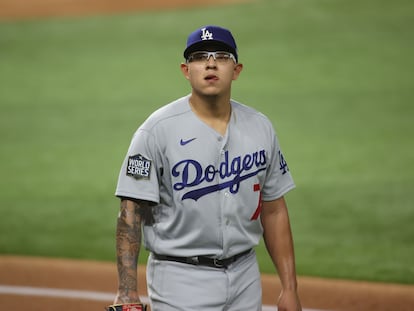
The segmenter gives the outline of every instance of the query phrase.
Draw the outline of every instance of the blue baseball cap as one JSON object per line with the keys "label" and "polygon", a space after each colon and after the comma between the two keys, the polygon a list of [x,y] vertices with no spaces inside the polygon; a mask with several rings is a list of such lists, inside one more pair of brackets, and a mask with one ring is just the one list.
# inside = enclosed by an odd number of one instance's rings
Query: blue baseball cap
{"label": "blue baseball cap", "polygon": [[205,26],[198,29],[193,32],[188,36],[186,48],[183,53],[185,60],[193,52],[197,51],[202,50],[206,47],[213,46],[225,51],[232,53],[238,62],[237,47],[235,40],[233,36],[229,30],[218,26],[210,25],[209,26]]}

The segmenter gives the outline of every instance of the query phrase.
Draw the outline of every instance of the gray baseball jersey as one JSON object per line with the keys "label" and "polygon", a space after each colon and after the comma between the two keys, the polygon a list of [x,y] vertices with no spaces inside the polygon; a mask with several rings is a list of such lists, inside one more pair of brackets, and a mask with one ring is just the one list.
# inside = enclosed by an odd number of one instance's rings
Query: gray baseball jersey
{"label": "gray baseball jersey", "polygon": [[155,203],[153,209],[154,223],[144,227],[144,242],[147,249],[156,253],[174,256],[210,256],[220,258],[227,258],[257,245],[262,235],[262,228],[260,220],[261,202],[277,199],[295,187],[286,162],[283,157],[273,126],[266,116],[249,107],[231,100],[232,111],[226,134],[222,136],[199,119],[190,108],[188,95],[169,104],[154,112],[137,130],[132,140],[120,172],[116,192],[117,196],[151,201]]}

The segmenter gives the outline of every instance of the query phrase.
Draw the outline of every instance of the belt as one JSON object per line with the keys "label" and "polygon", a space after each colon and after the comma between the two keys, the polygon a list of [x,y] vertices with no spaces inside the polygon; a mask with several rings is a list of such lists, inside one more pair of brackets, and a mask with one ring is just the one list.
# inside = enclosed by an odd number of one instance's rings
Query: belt
{"label": "belt", "polygon": [[228,258],[224,259],[220,259],[203,256],[183,257],[155,254],[157,253],[152,253],[154,258],[158,260],[172,261],[182,263],[207,266],[217,268],[227,268],[231,264],[238,260],[238,259],[251,252],[252,248]]}

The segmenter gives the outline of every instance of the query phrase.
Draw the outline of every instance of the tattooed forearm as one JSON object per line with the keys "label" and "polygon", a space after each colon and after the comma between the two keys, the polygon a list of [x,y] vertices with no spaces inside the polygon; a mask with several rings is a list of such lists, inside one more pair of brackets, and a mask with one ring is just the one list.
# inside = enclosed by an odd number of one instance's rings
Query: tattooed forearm
{"label": "tattooed forearm", "polygon": [[119,289],[123,291],[127,296],[130,291],[137,292],[137,263],[141,242],[141,227],[140,204],[129,200],[122,200],[121,203],[120,211],[117,223],[116,239],[117,262],[119,281]]}

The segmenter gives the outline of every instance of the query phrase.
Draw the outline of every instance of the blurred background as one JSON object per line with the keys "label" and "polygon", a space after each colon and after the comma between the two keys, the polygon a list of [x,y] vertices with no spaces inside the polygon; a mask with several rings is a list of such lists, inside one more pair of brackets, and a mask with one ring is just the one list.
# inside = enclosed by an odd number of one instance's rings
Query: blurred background
{"label": "blurred background", "polygon": [[[274,0],[195,2],[191,7],[183,0],[179,8],[165,7],[155,0],[156,8],[139,9],[139,2],[125,1],[125,6],[114,8],[105,0],[101,9],[78,11],[69,5],[65,12],[45,11],[34,2],[0,0],[0,254],[10,254],[115,261],[115,226],[119,203],[114,194],[119,169],[133,133],[143,120],[155,109],[191,91],[179,68],[188,33],[205,24],[217,24],[231,29],[237,40],[244,71],[233,87],[233,98],[263,112],[270,117],[278,133],[285,156],[298,187],[287,196],[295,242],[298,274],[303,275],[413,284],[414,188],[414,100],[413,57],[414,2],[407,0]],[[262,244],[258,249],[262,271],[272,273],[273,269]],[[12,16],[7,9],[13,6],[21,13]],[[37,13],[29,17],[25,12],[31,7]],[[49,1],[52,8],[57,8],[56,2]],[[92,6],[92,0],[82,4]],[[145,262],[145,252],[139,261]]]}

